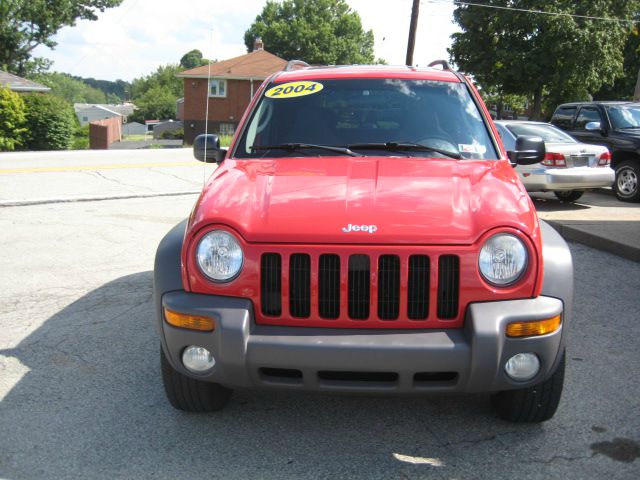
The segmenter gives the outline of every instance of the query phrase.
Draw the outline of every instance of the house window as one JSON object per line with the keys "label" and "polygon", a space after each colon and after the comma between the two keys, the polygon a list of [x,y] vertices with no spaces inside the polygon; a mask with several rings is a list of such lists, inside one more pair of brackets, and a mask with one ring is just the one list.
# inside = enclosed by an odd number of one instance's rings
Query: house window
{"label": "house window", "polygon": [[215,80],[211,80],[210,83],[209,96],[214,97],[226,97],[226,80],[221,80],[217,79]]}
{"label": "house window", "polygon": [[235,132],[235,124],[231,123],[220,123],[219,126],[219,134],[224,135],[233,135]]}

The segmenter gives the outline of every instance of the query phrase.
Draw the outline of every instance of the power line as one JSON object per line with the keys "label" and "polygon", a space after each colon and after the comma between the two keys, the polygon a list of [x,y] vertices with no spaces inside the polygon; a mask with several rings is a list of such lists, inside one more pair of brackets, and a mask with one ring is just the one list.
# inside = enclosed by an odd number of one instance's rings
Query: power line
{"label": "power line", "polygon": [[[451,0],[453,4],[458,5],[473,6],[477,7],[490,8],[504,10],[516,11],[524,13],[548,15],[551,16],[561,16],[584,19],[606,21],[615,23],[636,24],[636,20],[607,17],[602,17],[574,14],[563,12],[549,12],[541,10],[526,9],[522,8],[492,5],[469,2],[455,0]],[[434,0],[429,0],[429,3],[445,3],[443,2],[437,2]]]}

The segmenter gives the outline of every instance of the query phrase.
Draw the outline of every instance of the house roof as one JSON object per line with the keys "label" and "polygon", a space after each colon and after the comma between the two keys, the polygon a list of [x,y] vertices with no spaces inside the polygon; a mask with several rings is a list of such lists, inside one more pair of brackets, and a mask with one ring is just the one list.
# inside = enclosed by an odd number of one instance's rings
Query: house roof
{"label": "house roof", "polygon": [[178,77],[189,78],[206,78],[209,76],[217,78],[252,79],[258,79],[263,80],[273,73],[282,70],[287,63],[287,61],[279,57],[264,50],[257,50],[250,53],[230,59],[187,70],[177,74]]}
{"label": "house roof", "polygon": [[0,70],[0,87],[6,87],[17,92],[47,92],[51,90],[50,88],[36,82],[12,74],[5,71]]}
{"label": "house roof", "polygon": [[136,108],[134,104],[130,103],[121,104],[117,105],[113,104],[93,104],[75,103],[74,106],[76,113],[80,110],[92,109],[97,108],[111,113],[115,113],[119,115],[126,116],[131,115]]}

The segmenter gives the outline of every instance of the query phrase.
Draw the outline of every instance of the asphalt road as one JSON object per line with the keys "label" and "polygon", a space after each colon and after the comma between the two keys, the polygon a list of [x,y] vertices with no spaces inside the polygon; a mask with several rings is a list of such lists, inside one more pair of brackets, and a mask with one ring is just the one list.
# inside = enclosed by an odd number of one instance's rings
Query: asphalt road
{"label": "asphalt road", "polygon": [[[151,271],[155,247],[164,233],[187,215],[196,197],[192,194],[107,200],[29,204],[30,197],[55,199],[55,194],[78,198],[69,171],[48,172],[49,179],[22,199],[24,206],[0,206],[0,359],[0,478],[14,479],[119,478],[367,478],[491,478],[636,479],[640,477],[640,367],[638,327],[640,264],[576,244],[571,245],[576,269],[576,305],[570,332],[566,383],[561,405],[554,419],[542,425],[513,425],[495,418],[486,395],[456,395],[403,398],[333,396],[265,391],[237,391],[228,408],[213,415],[186,414],[173,410],[165,400],[160,379],[157,338],[152,321]],[[164,189],[179,192],[183,182],[198,182],[203,172],[184,166],[142,167],[117,170],[118,181],[135,185],[147,170],[159,168],[180,178]],[[13,200],[3,189],[19,173],[1,173],[7,168],[0,156],[0,192],[4,200]],[[66,191],[46,191],[46,185],[67,184]]]}

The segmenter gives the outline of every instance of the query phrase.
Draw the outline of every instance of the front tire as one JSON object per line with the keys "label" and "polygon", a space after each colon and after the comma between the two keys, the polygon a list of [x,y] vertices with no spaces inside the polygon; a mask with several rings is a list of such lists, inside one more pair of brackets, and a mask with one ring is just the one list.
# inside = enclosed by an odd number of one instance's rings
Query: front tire
{"label": "front tire", "polygon": [[568,190],[566,191],[554,191],[555,196],[562,201],[570,202],[574,202],[581,198],[585,191],[579,190]]}
{"label": "front tire", "polygon": [[630,161],[624,161],[616,168],[615,181],[614,186],[616,195],[619,200],[629,202],[640,202],[640,190],[639,186],[640,174],[640,167],[638,162]]}
{"label": "front tire", "polygon": [[197,380],[184,375],[173,368],[166,357],[164,352],[161,347],[160,355],[162,378],[166,395],[171,405],[175,408],[182,411],[202,413],[216,411],[221,409],[228,403],[232,393],[232,390],[215,383],[206,382]]}
{"label": "front tire", "polygon": [[556,411],[560,400],[563,387],[565,367],[565,353],[562,351],[562,357],[553,374],[546,380],[531,387],[513,390],[502,391],[492,396],[492,404],[500,417],[511,422],[522,423],[536,423],[543,422],[552,418]]}

